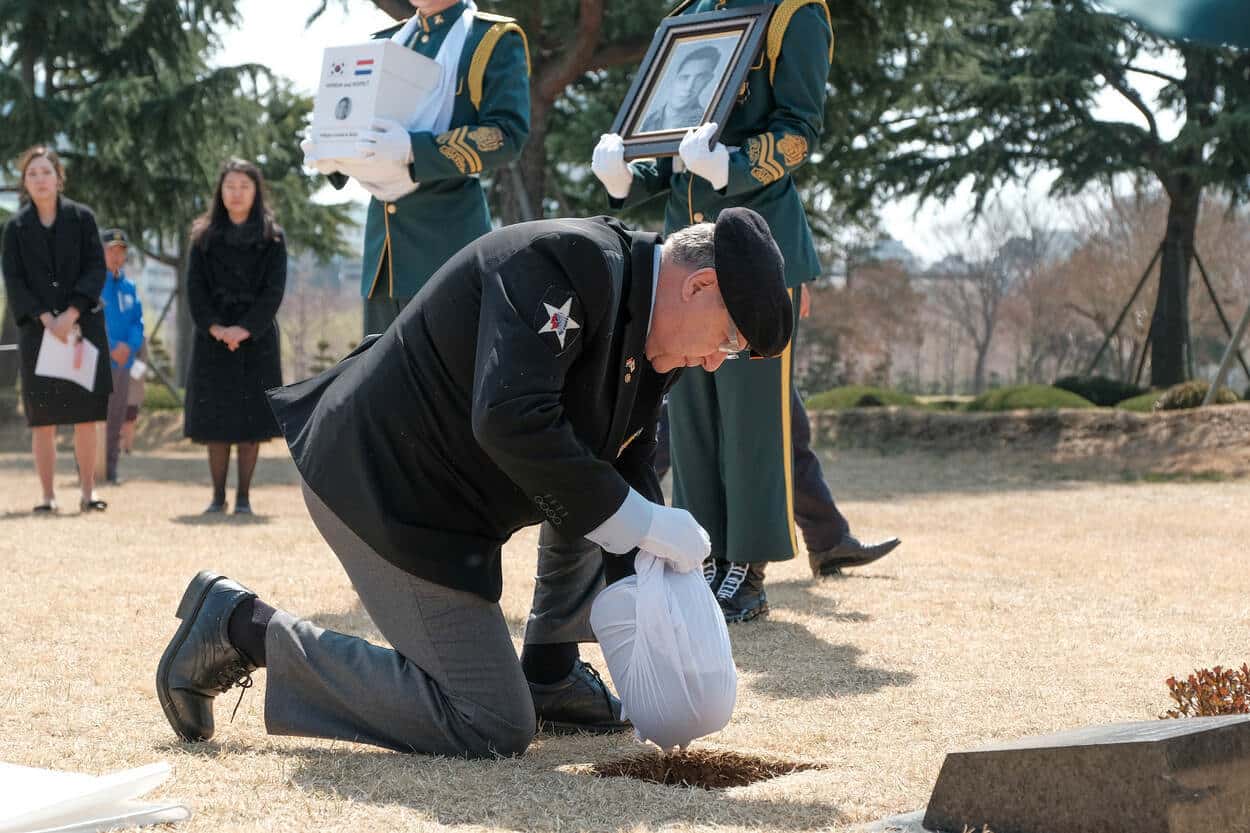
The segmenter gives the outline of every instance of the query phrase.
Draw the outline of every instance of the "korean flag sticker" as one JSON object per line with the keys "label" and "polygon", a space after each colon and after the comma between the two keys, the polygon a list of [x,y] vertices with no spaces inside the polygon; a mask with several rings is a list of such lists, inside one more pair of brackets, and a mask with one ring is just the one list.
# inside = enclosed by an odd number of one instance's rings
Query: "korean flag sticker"
{"label": "korean flag sticker", "polygon": [[550,339],[549,345],[556,351],[557,355],[562,353],[575,342],[580,334],[582,315],[581,303],[569,290],[558,287],[551,287],[546,292],[535,313],[535,328],[537,333],[545,339]]}

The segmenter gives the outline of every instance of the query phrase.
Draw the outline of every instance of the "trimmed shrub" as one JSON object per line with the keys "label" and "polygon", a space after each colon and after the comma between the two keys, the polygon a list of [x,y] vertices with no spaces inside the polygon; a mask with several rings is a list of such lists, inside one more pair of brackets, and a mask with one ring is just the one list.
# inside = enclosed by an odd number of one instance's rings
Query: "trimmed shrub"
{"label": "trimmed shrub", "polygon": [[1054,387],[1042,385],[1022,385],[991,390],[977,397],[968,404],[967,411],[996,411],[1046,409],[1070,409],[1095,407],[1092,402],[1072,392]]}
{"label": "trimmed shrub", "polygon": [[1098,406],[1111,407],[1125,400],[1141,395],[1145,390],[1137,385],[1103,376],[1093,375],[1091,376],[1069,376],[1061,378],[1054,383],[1055,387],[1078,395]]}
{"label": "trimmed shrub", "polygon": [[852,385],[832,389],[809,397],[805,401],[805,407],[810,410],[842,410],[860,407],[879,407],[886,406],[919,407],[918,401],[911,395],[877,387],[862,385]]}
{"label": "trimmed shrub", "polygon": [[[1206,381],[1195,380],[1176,385],[1170,388],[1159,397],[1154,406],[1156,410],[1180,410],[1197,408],[1202,405],[1210,386]],[[1226,387],[1221,387],[1217,393],[1213,404],[1231,404],[1239,401],[1236,393]]]}
{"label": "trimmed shrub", "polygon": [[1154,411],[1156,403],[1163,392],[1158,390],[1153,390],[1120,402],[1115,407],[1119,409],[1142,413],[1149,413]]}
{"label": "trimmed shrub", "polygon": [[1165,712],[1164,717],[1173,718],[1229,715],[1250,713],[1250,668],[1244,663],[1240,669],[1226,669],[1218,665],[1212,669],[1200,669],[1189,675],[1187,679],[1181,681],[1172,676],[1166,680],[1172,700],[1176,703],[1176,707]]}

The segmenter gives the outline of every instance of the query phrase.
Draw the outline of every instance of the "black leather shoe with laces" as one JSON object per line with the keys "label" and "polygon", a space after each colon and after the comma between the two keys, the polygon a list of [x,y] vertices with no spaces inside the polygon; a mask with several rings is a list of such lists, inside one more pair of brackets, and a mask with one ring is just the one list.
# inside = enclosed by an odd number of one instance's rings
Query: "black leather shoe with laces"
{"label": "black leather shoe with laces", "polygon": [[742,623],[767,616],[769,608],[764,587],[764,574],[767,561],[754,563],[728,563],[725,574],[716,591],[716,595],[727,623]]}
{"label": "black leather shoe with laces", "polygon": [[702,569],[704,578],[714,595],[724,578],[729,565],[727,562],[710,557],[703,562]]}
{"label": "black leather shoe with laces", "polygon": [[818,577],[839,575],[846,568],[864,566],[882,558],[894,550],[902,542],[896,537],[875,544],[865,545],[848,532],[835,547],[823,551],[809,552],[809,562],[813,575]]}
{"label": "black leather shoe with laces", "polygon": [[203,570],[189,583],[175,614],[182,621],[162,656],[157,669],[156,686],[159,701],[170,724],[179,737],[188,741],[209,740],[214,734],[213,701],[215,697],[238,685],[245,689],[253,684],[249,673],[257,668],[230,642],[227,629],[230,616],[238,605],[256,594],[224,576]]}
{"label": "black leather shoe with laces", "polygon": [[539,731],[555,734],[569,734],[581,732],[596,734],[608,734],[628,730],[632,724],[621,718],[621,702],[609,690],[598,672],[590,665],[579,659],[570,674],[561,681],[551,684],[528,683],[535,707]]}

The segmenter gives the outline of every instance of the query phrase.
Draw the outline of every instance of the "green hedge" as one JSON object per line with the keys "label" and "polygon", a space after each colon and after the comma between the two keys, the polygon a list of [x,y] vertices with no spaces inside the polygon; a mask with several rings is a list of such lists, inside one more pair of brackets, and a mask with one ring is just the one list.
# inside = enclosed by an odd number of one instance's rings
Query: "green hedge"
{"label": "green hedge", "polygon": [[804,401],[808,410],[842,410],[859,407],[880,407],[885,406],[920,407],[920,403],[911,395],[869,385],[852,385],[832,389],[809,397]]}
{"label": "green hedge", "polygon": [[1001,411],[1027,409],[1058,409],[1089,408],[1096,407],[1092,402],[1074,393],[1054,387],[1042,385],[1022,385],[991,390],[975,398],[967,407],[967,411]]}
{"label": "green hedge", "polygon": [[1147,413],[1155,411],[1155,404],[1161,395],[1162,391],[1155,390],[1149,391],[1140,395],[1117,403],[1116,408],[1141,413]]}

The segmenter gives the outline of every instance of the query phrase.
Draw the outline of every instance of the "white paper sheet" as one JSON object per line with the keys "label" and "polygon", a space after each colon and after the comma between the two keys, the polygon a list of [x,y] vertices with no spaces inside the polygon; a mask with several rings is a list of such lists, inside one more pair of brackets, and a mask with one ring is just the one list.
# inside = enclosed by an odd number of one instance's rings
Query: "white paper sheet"
{"label": "white paper sheet", "polygon": [[36,362],[35,374],[40,376],[64,379],[75,383],[89,391],[93,391],[99,352],[94,345],[84,339],[71,337],[68,342],[62,342],[54,336],[50,330],[45,329]]}
{"label": "white paper sheet", "polygon": [[168,763],[160,763],[98,777],[0,763],[0,833],[83,833],[179,821],[190,817],[190,810],[175,802],[146,803],[136,800],[166,780],[171,772]]}
{"label": "white paper sheet", "polygon": [[141,359],[135,359],[129,371],[130,377],[135,380],[140,380],[144,378],[147,370],[147,365]]}

